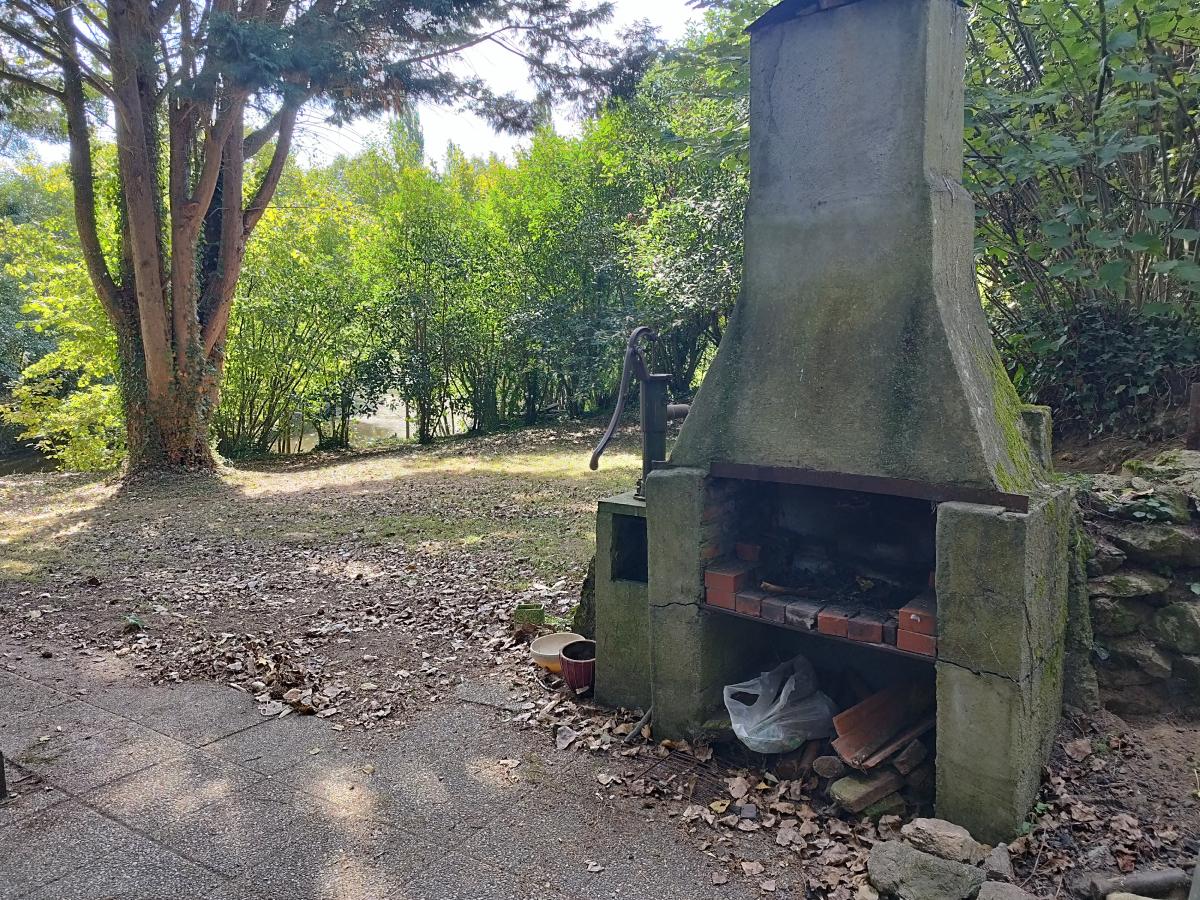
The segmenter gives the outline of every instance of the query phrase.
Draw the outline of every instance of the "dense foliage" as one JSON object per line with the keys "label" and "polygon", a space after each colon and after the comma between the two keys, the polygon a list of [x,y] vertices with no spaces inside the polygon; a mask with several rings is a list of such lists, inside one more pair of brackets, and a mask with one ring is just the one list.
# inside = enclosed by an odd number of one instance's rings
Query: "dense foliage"
{"label": "dense foliage", "polygon": [[1021,4],[981,2],[972,19],[968,78],[967,181],[982,212],[977,243],[983,288],[1018,385],[1031,399],[1054,406],[1060,425],[1093,431],[1109,429],[1162,432],[1162,414],[1179,403],[1190,380],[1200,377],[1200,308],[1200,218],[1196,207],[1200,157],[1200,13],[1187,0],[1122,0],[1082,4],[1066,0],[1035,0]]}
{"label": "dense foliage", "polygon": [[[213,439],[228,456],[351,443],[353,421],[388,405],[401,406],[420,442],[461,427],[485,431],[550,415],[575,416],[610,409],[626,334],[639,323],[655,327],[654,367],[673,374],[672,393],[682,399],[695,389],[721,337],[741,283],[742,220],[747,194],[748,24],[771,0],[712,0],[703,26],[648,67],[625,66],[609,100],[571,137],[543,126],[514,160],[468,159],[453,147],[431,164],[413,115],[397,114],[387,139],[355,156],[308,168],[290,163],[280,171],[278,192],[249,240],[228,326],[220,404],[211,422]],[[1156,435],[1170,428],[1187,380],[1200,377],[1196,292],[1200,289],[1200,222],[1195,211],[1200,145],[1196,59],[1200,18],[1183,0],[1131,0],[1081,5],[1072,0],[1032,0],[1023,4],[981,3],[972,8],[968,50],[965,180],[979,207],[977,245],[981,290],[1014,380],[1028,399],[1051,404],[1061,429],[1090,433],[1119,429]],[[0,380],[26,366],[13,391],[8,418],[75,466],[109,465],[121,452],[113,339],[72,245],[64,169],[30,165],[4,185],[4,228],[12,235],[0,300]],[[100,221],[107,247],[118,243],[112,150],[93,151]],[[42,342],[18,361],[3,317],[34,323],[18,333]]]}
{"label": "dense foliage", "polygon": [[[394,110],[421,101],[457,104],[477,112],[501,129],[528,130],[543,104],[555,99],[592,100],[620,89],[639,72],[649,49],[644,32],[634,33],[623,51],[617,53],[596,38],[593,27],[610,18],[611,7],[579,0],[276,0],[269,2],[87,0],[0,0],[0,108],[9,124],[26,132],[64,121],[78,246],[90,283],[117,337],[118,369],[130,470],[211,468],[210,425],[218,407],[232,306],[249,239],[277,190],[303,108],[323,109],[335,123]],[[464,73],[462,52],[490,41],[524,62],[536,99],[495,92],[486,79]],[[94,151],[98,137],[111,128],[117,150],[112,176],[120,226],[104,232]]]}

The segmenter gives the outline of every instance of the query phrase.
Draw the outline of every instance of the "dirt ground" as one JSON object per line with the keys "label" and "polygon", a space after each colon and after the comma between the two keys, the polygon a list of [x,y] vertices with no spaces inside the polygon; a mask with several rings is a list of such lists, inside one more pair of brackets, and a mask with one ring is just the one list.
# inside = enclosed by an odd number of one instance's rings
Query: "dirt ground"
{"label": "dirt ground", "polygon": [[[227,469],[218,476],[124,484],[110,477],[47,473],[0,477],[0,608],[5,654],[109,655],[125,661],[131,678],[163,683],[203,677],[227,682],[255,696],[264,715],[289,707],[321,716],[347,736],[397,727],[452,693],[464,680],[491,676],[530,708],[544,709],[556,696],[537,681],[508,616],[518,599],[543,599],[557,616],[568,616],[593,548],[595,501],[634,484],[639,464],[630,436],[610,450],[597,474],[586,468],[598,427],[565,426],[441,444],[435,448],[304,458]],[[1131,723],[1100,715],[1095,721],[1067,721],[1028,837],[1016,846],[1018,871],[1030,889],[1060,897],[1074,869],[1191,864],[1200,848],[1200,729],[1195,722],[1160,719]],[[612,716],[584,705],[564,704],[569,716],[528,714],[519,725],[544,727],[548,742],[565,723],[581,735],[570,750],[618,748],[636,713]],[[807,896],[852,897],[864,848],[879,835],[872,826],[832,825],[849,854],[821,845],[821,865],[847,866],[853,878],[825,880],[827,891],[810,887]],[[720,843],[719,827],[706,825],[694,813],[680,817],[699,842]],[[688,804],[690,798],[643,783],[628,787],[653,802]],[[764,834],[780,855],[801,851]],[[739,773],[717,770],[717,781]]]}

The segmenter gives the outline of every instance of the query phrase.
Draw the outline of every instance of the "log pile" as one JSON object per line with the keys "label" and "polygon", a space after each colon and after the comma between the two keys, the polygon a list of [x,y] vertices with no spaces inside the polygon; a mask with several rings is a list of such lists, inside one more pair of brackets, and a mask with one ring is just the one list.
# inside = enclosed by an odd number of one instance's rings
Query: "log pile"
{"label": "log pile", "polygon": [[835,755],[814,759],[813,771],[829,780],[828,796],[851,813],[883,814],[904,812],[910,802],[919,806],[932,798],[933,786],[932,733],[935,725],[934,694],[927,682],[892,685],[875,693],[836,716],[833,721],[837,736],[830,744]]}

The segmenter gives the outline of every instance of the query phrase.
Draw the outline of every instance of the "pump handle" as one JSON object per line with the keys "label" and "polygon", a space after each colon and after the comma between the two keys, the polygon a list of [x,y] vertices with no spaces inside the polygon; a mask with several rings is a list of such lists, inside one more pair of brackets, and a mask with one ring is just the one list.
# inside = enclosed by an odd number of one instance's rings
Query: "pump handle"
{"label": "pump handle", "polygon": [[617,403],[607,429],[591,455],[589,468],[594,471],[598,469],[600,458],[615,433],[627,402],[630,384],[634,376],[643,383],[650,377],[645,359],[638,344],[643,338],[649,343],[657,340],[659,336],[648,326],[640,326],[632,332],[627,342]]}

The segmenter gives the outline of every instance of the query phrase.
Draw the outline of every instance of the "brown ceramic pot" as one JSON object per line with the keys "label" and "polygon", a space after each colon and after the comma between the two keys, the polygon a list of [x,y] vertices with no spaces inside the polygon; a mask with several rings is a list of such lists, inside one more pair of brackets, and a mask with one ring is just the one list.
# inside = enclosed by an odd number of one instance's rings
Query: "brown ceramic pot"
{"label": "brown ceramic pot", "polygon": [[579,690],[591,687],[594,682],[596,647],[595,641],[584,639],[575,641],[563,647],[560,653],[561,674],[568,686],[574,690]]}

